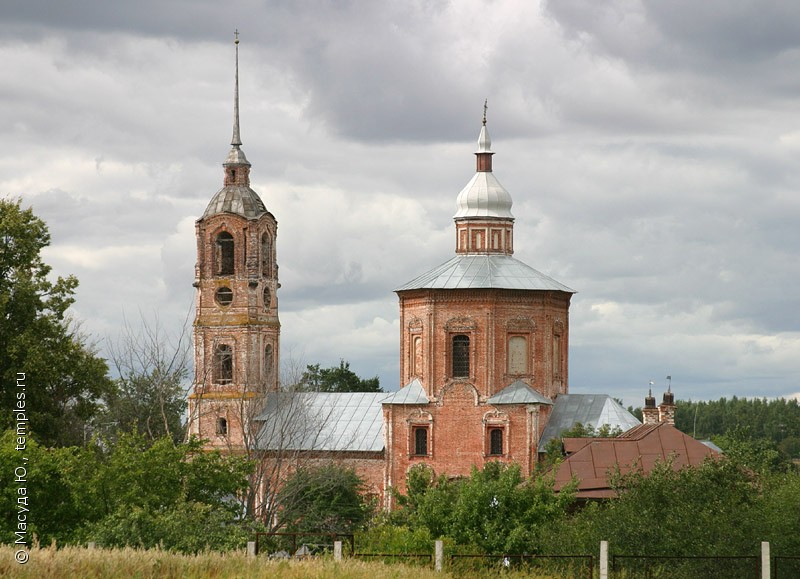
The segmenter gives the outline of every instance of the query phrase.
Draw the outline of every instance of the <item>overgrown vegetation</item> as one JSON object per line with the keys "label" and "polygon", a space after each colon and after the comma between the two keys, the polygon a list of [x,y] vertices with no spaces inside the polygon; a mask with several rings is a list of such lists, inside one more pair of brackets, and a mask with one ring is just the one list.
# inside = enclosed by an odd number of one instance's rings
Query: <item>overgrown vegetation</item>
{"label": "overgrown vegetation", "polygon": [[108,367],[66,312],[73,302],[78,280],[72,276],[50,279],[51,268],[41,259],[41,251],[51,243],[48,228],[30,209],[22,209],[20,200],[0,199],[0,380],[2,384],[0,399],[4,412],[0,413],[0,430],[12,427],[12,408],[18,408],[17,393],[13,387],[20,372],[25,383],[36,384],[36,388],[27,388],[22,399],[30,423],[36,425],[35,435],[42,444],[49,446],[80,444],[85,437],[85,425],[98,412],[100,399],[113,390],[113,382],[107,377]]}
{"label": "overgrown vegetation", "polygon": [[431,569],[394,564],[389,566],[382,563],[352,560],[336,563],[331,559],[293,560],[289,561],[247,557],[243,551],[227,553],[205,552],[189,555],[166,552],[161,550],[142,550],[129,548],[108,550],[71,547],[33,548],[30,553],[30,561],[23,566],[14,562],[14,548],[0,545],[0,577],[14,577],[20,579],[61,579],[71,577],[89,578],[128,577],[140,579],[153,579],[167,577],[179,577],[183,579],[205,579],[209,577],[220,579],[260,579],[267,577],[274,579],[360,579],[366,577],[374,579],[444,579],[454,576],[449,573],[437,573]]}
{"label": "overgrown vegetation", "polygon": [[[27,531],[45,544],[53,540],[63,543],[84,543],[91,540],[105,546],[161,547],[170,550],[196,552],[207,548],[222,549],[241,548],[252,535],[253,524],[238,519],[239,504],[235,497],[243,491],[250,466],[243,458],[202,451],[198,440],[176,445],[168,436],[152,442],[140,434],[122,434],[112,447],[97,438],[85,447],[45,448],[30,440],[26,449],[28,502]],[[17,523],[17,488],[4,478],[5,483],[0,491],[0,542],[13,544]],[[19,465],[14,433],[8,430],[0,438],[0,470],[10,473]]]}
{"label": "overgrown vegetation", "polygon": [[302,466],[289,476],[277,495],[278,500],[282,506],[279,515],[279,528],[289,532],[314,532],[348,534],[362,529],[372,514],[375,506],[364,494],[363,482],[352,469],[343,467],[332,462],[316,466]]}
{"label": "overgrown vegetation", "polygon": [[728,434],[737,429],[745,429],[749,439],[764,439],[774,444],[785,455],[792,458],[800,458],[800,402],[796,399],[764,399],[756,398],[748,399],[735,397],[729,399],[724,398],[714,401],[677,401],[675,421],[678,429],[698,439],[705,439]]}
{"label": "overgrown vegetation", "polygon": [[321,368],[319,364],[308,365],[296,387],[299,391],[322,392],[382,392],[378,376],[368,379],[362,379],[350,369],[350,363],[342,359],[339,365],[328,368]]}

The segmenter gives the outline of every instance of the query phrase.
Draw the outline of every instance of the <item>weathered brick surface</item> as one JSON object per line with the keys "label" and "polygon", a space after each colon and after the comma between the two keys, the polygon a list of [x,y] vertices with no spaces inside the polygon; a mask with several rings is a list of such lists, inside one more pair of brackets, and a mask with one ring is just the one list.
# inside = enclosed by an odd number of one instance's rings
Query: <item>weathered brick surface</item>
{"label": "weathered brick surface", "polygon": [[[199,219],[196,223],[197,260],[195,269],[196,309],[194,324],[194,383],[189,402],[189,433],[208,439],[208,447],[241,450],[245,429],[253,412],[250,400],[259,393],[278,390],[279,371],[280,326],[276,293],[278,286],[275,246],[277,223],[268,211],[254,220],[233,213],[219,213]],[[233,239],[232,271],[221,271],[222,258],[218,242],[219,233],[229,233]],[[230,379],[220,380],[218,349],[221,345],[230,348],[232,372]],[[247,167],[239,167],[236,179],[239,185],[247,185]],[[230,290],[230,303],[225,303],[218,298],[220,287]],[[221,417],[227,421],[227,434],[218,435],[218,422]],[[225,172],[226,185],[232,176]]]}

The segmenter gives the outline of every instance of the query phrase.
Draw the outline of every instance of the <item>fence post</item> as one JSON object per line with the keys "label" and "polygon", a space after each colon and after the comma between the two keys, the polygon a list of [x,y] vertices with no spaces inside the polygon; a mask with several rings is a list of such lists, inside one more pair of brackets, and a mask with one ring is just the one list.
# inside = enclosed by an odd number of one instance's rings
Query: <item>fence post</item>
{"label": "fence post", "polygon": [[770,546],[769,542],[761,542],[761,575],[762,579],[771,579],[771,565],[770,550]]}
{"label": "fence post", "polygon": [[443,540],[435,540],[435,571],[441,572],[443,567]]}
{"label": "fence post", "polygon": [[601,541],[600,546],[600,558],[599,567],[600,579],[608,579],[608,541]]}
{"label": "fence post", "polygon": [[342,541],[338,540],[334,542],[334,548],[333,550],[334,560],[338,562],[342,561]]}
{"label": "fence post", "polygon": [[256,542],[254,541],[248,541],[247,544],[247,556],[250,557],[255,557],[256,555]]}

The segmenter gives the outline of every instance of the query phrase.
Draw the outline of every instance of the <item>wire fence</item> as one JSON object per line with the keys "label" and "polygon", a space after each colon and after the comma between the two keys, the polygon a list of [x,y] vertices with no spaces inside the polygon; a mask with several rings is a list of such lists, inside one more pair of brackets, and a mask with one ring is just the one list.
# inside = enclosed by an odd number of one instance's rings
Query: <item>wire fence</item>
{"label": "wire fence", "polygon": [[299,532],[256,532],[255,551],[256,555],[265,551],[272,556],[282,556],[315,555],[333,551],[335,541],[341,541],[350,547],[348,554],[355,553],[355,540],[353,534],[330,533],[321,532],[317,533]]}
{"label": "wire fence", "polygon": [[272,533],[256,533],[255,554],[266,553],[272,557],[289,557],[323,555],[335,552],[334,546],[337,541],[341,542],[340,555],[353,558],[440,568],[444,566],[456,575],[513,572],[572,579],[593,579],[603,566],[602,560],[608,561],[609,578],[642,579],[691,579],[724,577],[728,579],[759,579],[767,573],[767,565],[771,563],[771,579],[800,579],[800,556],[777,555],[770,557],[768,543],[761,557],[755,556],[626,555],[618,554],[603,554],[602,547],[600,566],[594,555],[493,554],[449,553],[443,561],[440,544],[437,548],[439,554],[430,553],[375,552],[356,551],[354,534],[294,532],[276,532]]}
{"label": "wire fence", "polygon": [[689,579],[723,577],[727,579],[756,579],[760,578],[761,561],[759,556],[649,556],[611,555],[611,570],[614,575],[618,574],[628,579],[654,579],[658,578],[681,579]]}
{"label": "wire fence", "polygon": [[541,555],[519,554],[485,555],[473,554],[450,554],[450,568],[453,572],[462,573],[484,572],[489,570],[522,572],[534,575],[541,575],[558,577],[568,579],[592,579],[594,567],[594,557],[590,555]]}
{"label": "wire fence", "polygon": [[795,579],[800,577],[800,556],[775,556],[773,560],[773,579]]}

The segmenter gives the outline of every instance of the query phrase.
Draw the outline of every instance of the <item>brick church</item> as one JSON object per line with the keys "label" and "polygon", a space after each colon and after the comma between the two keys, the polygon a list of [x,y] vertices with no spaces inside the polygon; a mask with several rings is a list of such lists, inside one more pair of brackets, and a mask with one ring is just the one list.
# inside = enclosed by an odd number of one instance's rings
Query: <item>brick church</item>
{"label": "brick church", "polygon": [[516,462],[532,473],[547,442],[578,422],[597,427],[605,424],[627,430],[640,423],[608,395],[568,394],[569,304],[574,290],[514,258],[512,197],[493,174],[493,155],[485,111],[475,153],[477,170],[455,199],[455,256],[398,288],[400,328],[400,376],[394,392],[341,394],[285,391],[279,381],[280,326],[278,308],[277,221],[250,185],[250,164],[242,150],[239,126],[238,39],[232,147],[224,163],[223,184],[196,223],[197,261],[195,270],[196,310],[194,325],[195,378],[189,402],[189,433],[207,439],[209,447],[239,452],[255,449],[267,457],[290,456],[296,462],[333,459],[354,467],[388,508],[392,506],[390,488],[404,492],[406,472],[416,464],[426,463],[438,474],[462,476],[490,461]]}

